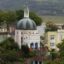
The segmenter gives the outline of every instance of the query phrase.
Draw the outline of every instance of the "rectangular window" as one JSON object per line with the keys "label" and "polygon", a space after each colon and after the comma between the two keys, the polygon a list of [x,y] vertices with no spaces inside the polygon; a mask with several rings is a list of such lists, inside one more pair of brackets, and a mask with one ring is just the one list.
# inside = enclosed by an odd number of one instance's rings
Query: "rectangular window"
{"label": "rectangular window", "polygon": [[50,37],[51,40],[54,40],[54,37],[56,36],[52,35]]}
{"label": "rectangular window", "polygon": [[50,43],[50,47],[51,45],[52,47],[56,45],[54,43]]}

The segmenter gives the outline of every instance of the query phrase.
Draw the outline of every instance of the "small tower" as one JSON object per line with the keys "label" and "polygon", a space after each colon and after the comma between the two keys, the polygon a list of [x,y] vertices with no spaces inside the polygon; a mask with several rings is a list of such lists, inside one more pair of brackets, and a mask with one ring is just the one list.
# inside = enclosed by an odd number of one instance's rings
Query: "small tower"
{"label": "small tower", "polygon": [[28,7],[24,9],[24,19],[25,17],[29,18],[29,8]]}

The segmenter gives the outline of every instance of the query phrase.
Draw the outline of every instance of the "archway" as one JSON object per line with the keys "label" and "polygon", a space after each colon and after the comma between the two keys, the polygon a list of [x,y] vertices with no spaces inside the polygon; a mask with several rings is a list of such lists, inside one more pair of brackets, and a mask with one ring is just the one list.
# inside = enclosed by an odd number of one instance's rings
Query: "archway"
{"label": "archway", "polygon": [[35,49],[39,48],[38,47],[38,43],[35,43]]}
{"label": "archway", "polygon": [[31,43],[30,45],[30,49],[31,47],[33,50],[34,46],[34,43]]}

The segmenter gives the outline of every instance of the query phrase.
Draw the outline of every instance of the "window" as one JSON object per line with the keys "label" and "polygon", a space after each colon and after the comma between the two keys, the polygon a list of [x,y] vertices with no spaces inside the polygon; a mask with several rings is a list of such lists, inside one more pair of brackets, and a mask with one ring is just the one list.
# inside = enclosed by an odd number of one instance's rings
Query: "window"
{"label": "window", "polygon": [[38,43],[35,43],[35,49],[39,48],[38,47]]}
{"label": "window", "polygon": [[51,35],[50,38],[52,41],[54,39],[54,35]]}
{"label": "window", "polygon": [[50,46],[54,46],[54,43],[50,43]]}
{"label": "window", "polygon": [[31,43],[30,46],[30,48],[34,48],[34,43]]}
{"label": "window", "polygon": [[21,37],[21,43],[23,43],[23,37]]}

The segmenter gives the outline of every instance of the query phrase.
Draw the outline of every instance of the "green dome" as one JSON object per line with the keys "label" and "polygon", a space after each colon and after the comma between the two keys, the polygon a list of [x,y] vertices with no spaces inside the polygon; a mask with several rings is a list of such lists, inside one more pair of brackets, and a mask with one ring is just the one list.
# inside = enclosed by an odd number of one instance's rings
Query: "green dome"
{"label": "green dome", "polygon": [[27,17],[26,17],[22,19],[17,23],[16,29],[21,30],[36,30],[36,26],[35,22],[31,19]]}

